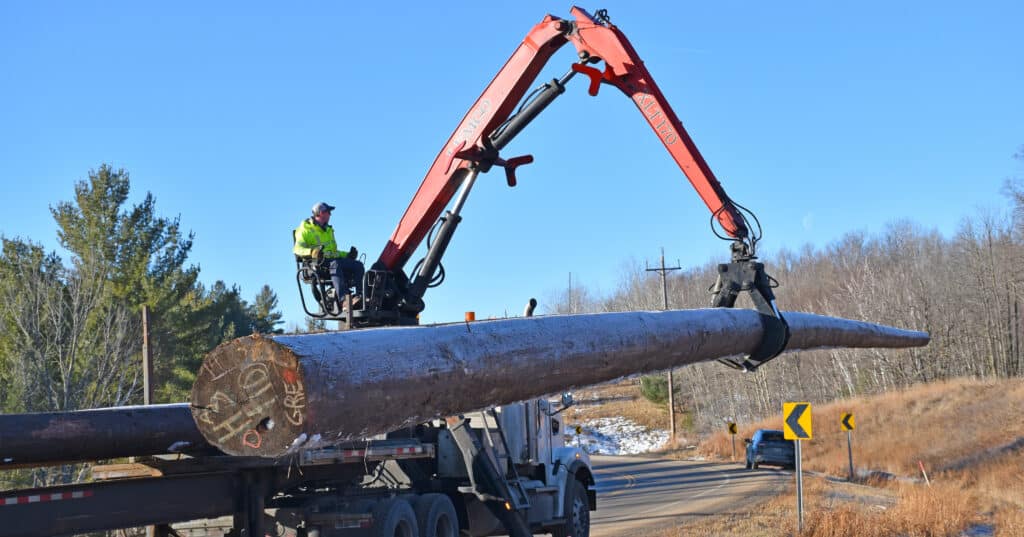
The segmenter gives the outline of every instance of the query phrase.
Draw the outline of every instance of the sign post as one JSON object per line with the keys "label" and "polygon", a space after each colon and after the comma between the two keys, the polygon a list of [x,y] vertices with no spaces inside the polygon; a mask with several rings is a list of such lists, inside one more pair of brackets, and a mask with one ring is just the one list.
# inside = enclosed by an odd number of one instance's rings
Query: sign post
{"label": "sign post", "polygon": [[735,422],[728,422],[728,431],[732,438],[732,461],[735,461],[736,455],[736,442],[737,426]]}
{"label": "sign post", "polygon": [[852,482],[854,479],[854,468],[852,456],[852,431],[855,427],[854,415],[851,413],[843,413],[841,421],[841,428],[847,432],[848,447],[849,477],[848,481]]}
{"label": "sign post", "polygon": [[795,442],[795,468],[797,491],[797,503],[798,533],[803,531],[803,513],[804,509],[802,473],[802,455],[801,440],[812,439],[812,419],[810,402],[789,402],[783,404],[783,424],[784,438]]}

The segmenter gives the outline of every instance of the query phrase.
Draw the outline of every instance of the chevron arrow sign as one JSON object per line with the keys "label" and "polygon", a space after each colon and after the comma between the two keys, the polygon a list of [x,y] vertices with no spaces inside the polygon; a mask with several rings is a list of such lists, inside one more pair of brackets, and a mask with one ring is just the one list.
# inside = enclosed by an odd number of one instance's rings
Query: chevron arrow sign
{"label": "chevron arrow sign", "polygon": [[784,433],[785,440],[806,440],[812,438],[812,427],[811,404],[806,402],[797,402],[793,403],[783,403]]}

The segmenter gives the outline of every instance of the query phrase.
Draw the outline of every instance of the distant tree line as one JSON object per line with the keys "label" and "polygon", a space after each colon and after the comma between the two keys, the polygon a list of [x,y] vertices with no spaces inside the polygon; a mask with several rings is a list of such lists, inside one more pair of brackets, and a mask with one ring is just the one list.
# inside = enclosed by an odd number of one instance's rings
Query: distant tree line
{"label": "distant tree line", "polygon": [[58,228],[57,238],[70,257],[66,260],[30,239],[3,237],[0,266],[0,411],[6,413],[68,410],[142,403],[141,308],[147,304],[151,313],[151,343],[155,360],[155,402],[187,401],[191,384],[204,354],[223,341],[255,332],[280,332],[281,317],[275,292],[265,285],[250,303],[242,299],[238,287],[219,281],[208,288],[199,282],[199,268],[188,261],[194,235],[183,231],[179,219],[158,216],[154,196],[148,193],[138,204],[128,205],[130,184],[128,172],[104,165],[74,186],[74,198],[50,207]]}
{"label": "distant tree line", "polygon": [[[957,377],[999,378],[1024,376],[1024,352],[1021,347],[1024,298],[1024,181],[1011,179],[1004,185],[1010,208],[1004,214],[989,211],[964,219],[953,237],[946,237],[909,222],[894,223],[877,236],[854,231],[822,249],[805,248],[798,252],[784,251],[762,258],[769,273],[782,283],[776,291],[780,308],[869,321],[930,332],[932,339],[928,347],[904,350],[827,350],[786,354],[751,373],[741,373],[713,362],[675,370],[682,402],[695,415],[697,425],[717,427],[726,420],[753,420],[781,413],[781,402],[801,400],[822,402],[849,396],[877,393],[917,383]],[[661,278],[637,266],[627,271],[615,293],[599,298],[579,284],[554,299],[556,312],[658,310],[663,308]],[[670,307],[674,309],[709,307],[708,286],[715,281],[715,263],[668,276]],[[744,296],[736,307],[753,307]]]}

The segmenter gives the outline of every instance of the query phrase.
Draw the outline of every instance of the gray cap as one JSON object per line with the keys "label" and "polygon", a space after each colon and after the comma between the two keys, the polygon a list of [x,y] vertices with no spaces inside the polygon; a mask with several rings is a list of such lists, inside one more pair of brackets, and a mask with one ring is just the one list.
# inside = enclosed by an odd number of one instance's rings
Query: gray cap
{"label": "gray cap", "polygon": [[333,211],[336,207],[332,206],[325,202],[317,202],[312,208],[312,214],[315,216],[322,212],[327,211]]}

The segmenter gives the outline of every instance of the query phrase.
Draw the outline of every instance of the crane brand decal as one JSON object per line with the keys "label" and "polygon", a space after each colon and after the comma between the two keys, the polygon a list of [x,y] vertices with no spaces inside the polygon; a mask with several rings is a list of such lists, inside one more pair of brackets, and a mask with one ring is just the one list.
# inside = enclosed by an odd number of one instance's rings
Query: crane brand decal
{"label": "crane brand decal", "polygon": [[669,120],[662,111],[656,104],[656,99],[651,95],[637,91],[635,99],[638,106],[642,111],[665,145],[672,145],[678,140],[678,136]]}
{"label": "crane brand decal", "polygon": [[463,142],[469,143],[473,139],[483,120],[490,113],[491,104],[489,99],[483,98],[475,109],[469,114],[464,122],[460,127],[457,137],[453,138],[446,152],[447,156],[453,156],[455,152]]}

